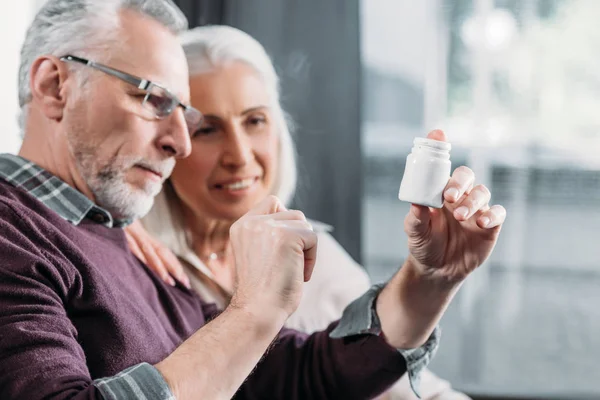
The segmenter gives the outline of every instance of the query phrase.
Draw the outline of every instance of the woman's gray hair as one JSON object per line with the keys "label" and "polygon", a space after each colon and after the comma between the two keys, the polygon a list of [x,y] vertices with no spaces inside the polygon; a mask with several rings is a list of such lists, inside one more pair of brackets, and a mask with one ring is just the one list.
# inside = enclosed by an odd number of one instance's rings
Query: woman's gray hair
{"label": "woman's gray hair", "polygon": [[271,101],[270,106],[274,114],[279,138],[278,170],[276,174],[276,181],[272,190],[272,194],[278,197],[284,204],[289,205],[295,192],[297,179],[296,154],[290,128],[291,122],[285,113],[280,102],[280,92],[279,79],[272,62],[263,46],[251,36],[241,30],[228,26],[204,26],[187,31],[181,35],[181,42],[187,58],[190,76],[194,76],[205,73],[232,62],[242,62],[254,69],[265,85]]}
{"label": "woman's gray hair", "polygon": [[[181,35],[181,40],[188,62],[190,76],[202,74],[231,62],[242,62],[254,69],[265,85],[271,100],[270,106],[274,114],[278,130],[279,141],[278,169],[276,173],[276,181],[271,193],[279,198],[283,204],[289,205],[295,192],[297,177],[295,150],[290,130],[289,121],[280,104],[280,95],[279,80],[272,62],[262,45],[249,35],[237,29],[226,26],[203,26],[186,32]],[[167,181],[163,190],[156,198],[152,211],[141,221],[148,232],[179,256],[196,265],[202,264],[192,249],[191,236],[183,215],[181,201],[177,196],[171,183]]]}
{"label": "woman's gray hair", "polygon": [[[93,57],[98,61],[106,61],[110,56],[110,49],[118,44],[119,10],[132,10],[156,20],[176,34],[186,31],[188,24],[186,18],[179,8],[170,0],[48,0],[40,9],[28,30],[22,47],[18,82],[20,111],[19,124],[24,130],[28,104],[31,100],[31,90],[29,85],[30,73],[33,62],[42,55],[52,55],[58,57],[71,53],[84,57]],[[80,72],[79,78],[84,82],[84,70]]]}

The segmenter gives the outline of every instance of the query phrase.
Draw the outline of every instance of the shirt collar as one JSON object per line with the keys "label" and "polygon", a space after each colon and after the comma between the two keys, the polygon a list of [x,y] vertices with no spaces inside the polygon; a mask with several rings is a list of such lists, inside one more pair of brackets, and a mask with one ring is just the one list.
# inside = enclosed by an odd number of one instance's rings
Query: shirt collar
{"label": "shirt collar", "polygon": [[8,154],[0,154],[0,177],[12,185],[27,192],[63,218],[73,224],[78,225],[86,218],[108,227],[123,227],[129,224],[131,220],[118,220],[113,218],[109,212],[98,206],[80,192],[49,172],[34,163],[19,156]]}

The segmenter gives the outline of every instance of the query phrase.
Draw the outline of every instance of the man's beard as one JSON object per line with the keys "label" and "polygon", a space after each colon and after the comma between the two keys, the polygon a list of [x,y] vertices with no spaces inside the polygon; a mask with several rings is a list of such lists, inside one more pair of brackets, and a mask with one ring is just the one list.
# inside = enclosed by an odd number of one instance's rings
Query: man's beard
{"label": "man's beard", "polygon": [[153,205],[155,196],[161,191],[163,182],[159,182],[147,180],[142,187],[136,187],[126,181],[126,173],[137,165],[161,174],[164,181],[172,172],[175,162],[173,158],[161,161],[150,161],[143,157],[131,156],[115,156],[107,160],[98,159],[93,148],[86,146],[72,149],[79,172],[94,196],[96,204],[109,212],[114,219],[134,220],[142,217],[148,213]]}

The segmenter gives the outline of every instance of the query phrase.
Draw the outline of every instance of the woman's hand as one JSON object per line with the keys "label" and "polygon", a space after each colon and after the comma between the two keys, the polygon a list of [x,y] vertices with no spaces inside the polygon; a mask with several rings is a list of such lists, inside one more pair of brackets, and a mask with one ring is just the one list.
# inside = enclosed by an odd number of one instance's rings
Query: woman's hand
{"label": "woman's hand", "polygon": [[187,288],[191,288],[189,279],[184,270],[184,268],[175,255],[165,246],[152,237],[144,228],[140,222],[138,220],[124,229],[129,247],[133,254],[144,263],[152,270],[160,276],[163,281],[172,286],[176,285],[174,278]]}

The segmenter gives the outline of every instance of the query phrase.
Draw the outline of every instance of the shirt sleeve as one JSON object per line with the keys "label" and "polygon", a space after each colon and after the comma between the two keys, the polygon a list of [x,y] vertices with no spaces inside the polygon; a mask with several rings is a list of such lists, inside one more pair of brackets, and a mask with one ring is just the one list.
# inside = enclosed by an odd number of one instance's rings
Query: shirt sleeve
{"label": "shirt sleeve", "polygon": [[[382,284],[374,286],[362,296],[349,305],[345,310],[339,323],[335,329],[330,333],[330,338],[344,338],[362,334],[379,336],[381,333],[381,324],[375,308],[375,300],[385,285]],[[405,361],[411,387],[416,396],[420,398],[420,374],[434,356],[438,348],[441,334],[439,327],[436,327],[425,344],[418,348],[414,349],[397,349]]]}
{"label": "shirt sleeve", "polygon": [[[407,372],[407,359],[410,359],[411,366],[416,366],[413,357],[425,360],[424,356],[411,352],[403,353],[389,345],[383,337],[377,334],[378,323],[372,310],[373,301],[380,289],[376,287],[350,305],[341,321],[335,321],[322,331],[309,334],[284,328],[265,356],[235,396],[235,400],[283,399],[290,400],[313,399],[333,399],[360,400],[377,397],[386,391]],[[436,343],[435,338],[429,343]]]}
{"label": "shirt sleeve", "polygon": [[125,400],[129,399],[146,400],[176,400],[166,382],[158,370],[150,364],[145,363],[141,363],[122,372],[113,377],[100,379],[94,381],[94,385],[100,390],[105,400]]}

